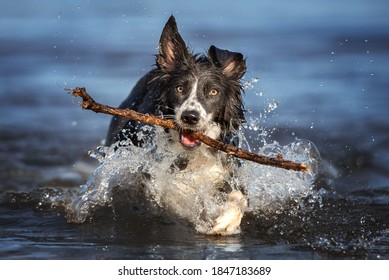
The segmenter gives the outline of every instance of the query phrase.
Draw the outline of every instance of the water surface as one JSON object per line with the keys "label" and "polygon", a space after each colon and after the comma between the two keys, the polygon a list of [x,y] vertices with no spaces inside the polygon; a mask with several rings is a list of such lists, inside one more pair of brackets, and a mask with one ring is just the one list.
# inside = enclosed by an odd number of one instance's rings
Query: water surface
{"label": "water surface", "polygon": [[[184,3],[177,1],[159,3],[131,1],[23,1],[16,6],[13,2],[4,3],[0,16],[0,259],[327,259],[389,259],[389,169],[385,163],[389,160],[388,66],[389,58],[389,24],[386,1],[339,1],[333,2],[299,1],[280,3],[245,2],[238,6],[231,3]],[[127,210],[125,203],[117,204],[114,213],[110,207],[97,208],[90,219],[81,224],[67,223],[65,211],[59,207],[52,207],[50,198],[77,192],[94,170],[97,161],[88,157],[86,152],[96,149],[104,140],[110,117],[81,110],[64,88],[83,86],[101,103],[117,105],[123,100],[138,78],[150,69],[163,25],[171,14],[175,15],[182,35],[194,52],[204,52],[210,45],[241,52],[247,57],[248,71],[244,78],[245,83],[259,78],[252,88],[246,88],[245,104],[248,111],[245,132],[253,151],[260,151],[265,137],[268,144],[277,141],[282,148],[298,139],[308,139],[315,144],[322,157],[321,172],[309,195],[285,204],[270,215],[262,211],[247,214],[243,222],[241,235],[227,237],[198,235],[191,226],[180,220],[157,216],[145,216]]]}

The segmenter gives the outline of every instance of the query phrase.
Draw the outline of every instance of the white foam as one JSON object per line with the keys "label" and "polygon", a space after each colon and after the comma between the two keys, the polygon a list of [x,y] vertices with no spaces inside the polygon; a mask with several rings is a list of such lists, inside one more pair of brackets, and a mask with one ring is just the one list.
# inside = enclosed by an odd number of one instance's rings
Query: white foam
{"label": "white foam", "polygon": [[[213,222],[225,207],[225,196],[215,189],[215,182],[225,181],[230,185],[243,187],[248,197],[249,205],[246,211],[254,214],[269,215],[280,212],[292,202],[298,203],[308,196],[313,194],[314,182],[319,171],[320,155],[313,143],[306,140],[297,140],[283,147],[276,142],[268,143],[268,139],[273,132],[261,128],[260,123],[267,114],[278,108],[274,100],[260,117],[250,118],[245,130],[250,130],[251,136],[255,141],[256,146],[260,145],[257,153],[276,158],[280,153],[284,159],[307,164],[311,170],[311,174],[307,174],[258,164],[242,160],[240,167],[233,170],[230,175],[223,174],[221,163],[214,165],[215,159],[202,158],[198,163],[182,171],[173,170],[174,162],[180,157],[161,134],[156,134],[154,143],[150,143],[145,147],[141,148],[131,145],[130,141],[123,141],[108,147],[102,147],[90,154],[102,163],[94,172],[86,184],[82,186],[80,194],[69,203],[66,208],[68,220],[80,223],[90,218],[97,207],[114,207],[113,195],[115,188],[119,193],[126,191],[130,193],[127,203],[139,207],[144,206],[144,200],[152,213],[160,211],[172,214],[189,222],[200,232],[206,232],[210,230]],[[249,142],[245,137],[242,129],[239,133],[239,142],[242,147],[250,150]],[[253,79],[244,84],[245,89],[252,89],[259,79]],[[137,138],[147,137],[150,127],[144,126],[145,133],[139,133]],[[218,156],[222,155],[221,151]]]}
{"label": "white foam", "polygon": [[312,193],[314,180],[317,173],[320,157],[315,147],[311,142],[304,140],[298,140],[286,146],[281,146],[276,143],[266,144],[260,149],[260,153],[269,156],[275,156],[281,153],[284,159],[307,163],[313,172],[308,174],[271,167],[249,162],[242,162],[241,166],[234,171],[232,177],[220,172],[207,158],[200,164],[186,171],[173,171],[172,166],[178,155],[171,150],[168,143],[162,139],[157,139],[158,146],[152,145],[142,148],[131,145],[115,149],[115,145],[109,148],[100,148],[99,152],[95,152],[101,163],[85,185],[81,187],[81,193],[67,207],[67,214],[69,221],[80,223],[90,218],[97,207],[105,206],[112,207],[113,203],[113,188],[131,189],[133,196],[132,204],[138,202],[141,195],[160,211],[171,213],[189,222],[200,232],[207,232],[211,227],[213,222],[225,207],[222,195],[214,188],[214,183],[222,179],[232,185],[243,186],[247,193],[249,201],[247,212],[272,214],[282,210],[289,201],[298,201]]}

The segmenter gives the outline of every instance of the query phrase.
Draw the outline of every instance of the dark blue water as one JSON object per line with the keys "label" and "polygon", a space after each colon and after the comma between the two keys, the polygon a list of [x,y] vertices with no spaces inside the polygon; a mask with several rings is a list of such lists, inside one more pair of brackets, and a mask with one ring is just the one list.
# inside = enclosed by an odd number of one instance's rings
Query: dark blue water
{"label": "dark blue water", "polygon": [[[389,259],[389,113],[387,108],[389,104],[389,22],[387,1],[287,1],[283,2],[249,1],[240,3],[221,1],[197,1],[190,3],[179,1],[70,1],[29,1],[2,3],[0,15],[0,259],[188,259]],[[187,224],[158,217],[148,218],[127,211],[123,204],[113,213],[108,209],[100,209],[93,218],[82,224],[67,223],[63,210],[59,207],[52,208],[47,198],[59,193],[77,191],[94,169],[79,163],[89,161],[87,152],[100,145],[105,136],[110,117],[81,110],[64,88],[83,86],[101,103],[117,105],[123,100],[138,78],[151,68],[162,27],[172,13],[176,16],[181,34],[195,52],[204,52],[212,43],[221,48],[242,52],[247,57],[248,71],[244,79],[260,78],[254,89],[246,91],[245,102],[251,120],[271,133],[268,137],[284,145],[298,138],[309,139],[315,143],[322,156],[322,168],[314,189],[321,195],[321,203],[307,203],[308,212],[292,205],[273,215],[246,215],[241,234],[233,237],[216,237],[199,235]],[[247,129],[247,136],[252,135],[252,148],[256,150],[255,130]],[[268,112],[271,104],[277,105],[275,110]],[[267,110],[266,118],[260,116]]]}

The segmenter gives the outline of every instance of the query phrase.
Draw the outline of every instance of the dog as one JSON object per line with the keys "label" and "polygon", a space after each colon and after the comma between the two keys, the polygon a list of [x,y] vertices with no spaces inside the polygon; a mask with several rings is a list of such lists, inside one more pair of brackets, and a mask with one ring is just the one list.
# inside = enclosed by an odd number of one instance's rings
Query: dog
{"label": "dog", "polygon": [[[188,130],[199,131],[213,138],[229,144],[236,144],[237,132],[240,126],[244,121],[244,109],[242,97],[243,88],[240,80],[246,71],[246,62],[241,53],[220,49],[212,45],[209,49],[207,55],[196,55],[189,50],[178,31],[175,17],[171,16],[165,25],[160,38],[155,68],[142,77],[137,83],[129,95],[120,106],[120,108],[129,108],[139,112],[172,119],[182,131]],[[206,182],[213,182],[216,196],[222,194],[224,201],[223,211],[218,213],[211,226],[205,233],[227,235],[239,233],[241,221],[247,204],[247,199],[242,188],[226,184],[224,178],[231,174],[231,165],[237,164],[226,155],[221,154],[183,132],[166,129],[157,129],[147,137],[152,141],[156,132],[169,139],[170,149],[175,149],[179,157],[175,163],[176,171],[190,176],[192,183],[181,182],[179,186],[184,189],[196,187]],[[145,124],[118,117],[112,118],[106,141],[107,146],[121,141],[130,139],[133,145],[142,147],[145,143],[145,138],[138,136]]]}

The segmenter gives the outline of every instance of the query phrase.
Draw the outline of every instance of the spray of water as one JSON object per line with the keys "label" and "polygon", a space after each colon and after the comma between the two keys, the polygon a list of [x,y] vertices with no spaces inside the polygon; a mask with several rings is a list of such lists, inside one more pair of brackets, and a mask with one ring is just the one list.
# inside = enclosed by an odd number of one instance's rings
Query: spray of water
{"label": "spray of water", "polygon": [[[187,221],[193,225],[198,232],[206,232],[210,230],[213,222],[225,208],[225,198],[214,186],[220,182],[224,182],[231,186],[243,186],[248,198],[249,204],[246,212],[266,214],[277,213],[285,208],[289,201],[298,201],[312,194],[315,179],[317,175],[320,161],[320,155],[313,143],[306,140],[297,140],[283,147],[276,142],[268,143],[268,134],[265,130],[260,128],[261,117],[251,119],[239,132],[240,144],[243,148],[250,149],[249,145],[244,132],[248,130],[257,134],[256,138],[261,144],[259,154],[275,157],[280,154],[286,159],[298,162],[305,162],[313,172],[308,174],[271,167],[249,162],[240,162],[239,168],[234,168],[231,173],[218,172],[222,169],[221,154],[216,156],[216,161],[221,161],[214,167],[215,158],[204,157],[197,166],[180,171],[176,164],[181,156],[171,149],[167,139],[163,139],[163,133],[156,136],[161,138],[141,148],[132,145],[130,141],[123,141],[115,144],[110,147],[100,147],[90,155],[100,161],[99,166],[77,195],[66,205],[67,218],[71,222],[81,223],[92,217],[95,210],[102,207],[115,208],[115,200],[117,196],[122,199],[125,194],[129,212],[133,209],[144,209],[147,214],[155,214],[168,213]],[[258,80],[254,79],[244,85],[246,89],[252,89]],[[276,102],[272,102],[264,113],[274,111],[277,107]],[[145,126],[145,131],[152,128]]]}

